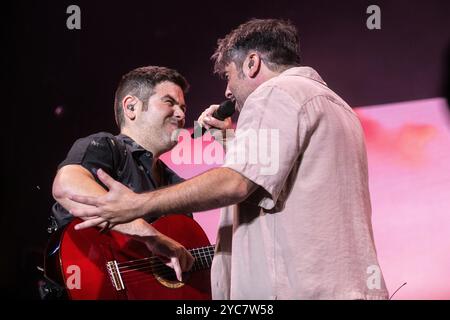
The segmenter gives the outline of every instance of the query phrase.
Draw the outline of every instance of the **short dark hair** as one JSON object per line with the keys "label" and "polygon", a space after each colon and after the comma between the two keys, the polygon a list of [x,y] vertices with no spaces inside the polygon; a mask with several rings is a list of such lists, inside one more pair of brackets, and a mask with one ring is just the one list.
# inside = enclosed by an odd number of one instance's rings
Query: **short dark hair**
{"label": "short dark hair", "polygon": [[251,49],[260,52],[266,65],[273,71],[277,71],[281,68],[288,66],[300,65],[299,44],[299,39],[296,27],[289,21],[274,19],[252,19],[247,22],[243,23],[223,38],[218,40],[217,45],[217,49],[211,58],[214,62],[214,73],[223,74],[225,68],[229,63],[234,62],[239,70],[242,70],[242,64],[247,54]]}
{"label": "short dark hair", "polygon": [[153,93],[153,88],[161,82],[168,81],[178,85],[183,91],[183,93],[188,93],[189,85],[185,78],[175,70],[169,68],[157,66],[146,66],[137,68],[129,72],[122,77],[116,90],[114,103],[115,119],[118,126],[120,129],[124,124],[125,120],[124,118],[122,100],[127,95],[133,95],[140,99],[143,103],[143,111],[148,108],[147,101]]}

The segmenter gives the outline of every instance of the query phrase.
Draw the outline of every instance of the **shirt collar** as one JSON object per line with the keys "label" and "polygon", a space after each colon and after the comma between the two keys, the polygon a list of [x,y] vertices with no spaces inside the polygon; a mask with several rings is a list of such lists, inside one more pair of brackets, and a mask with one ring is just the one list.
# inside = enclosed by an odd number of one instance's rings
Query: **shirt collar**
{"label": "shirt collar", "polygon": [[129,150],[133,153],[138,152],[148,153],[151,158],[153,158],[153,157],[152,153],[144,148],[127,135],[120,133],[122,134],[117,135],[116,137],[120,140],[122,140],[125,144],[129,146]]}
{"label": "shirt collar", "polygon": [[303,66],[301,67],[293,67],[286,70],[279,75],[280,76],[301,76],[318,82],[326,86],[328,85],[325,82],[320,76],[313,68],[307,66]]}

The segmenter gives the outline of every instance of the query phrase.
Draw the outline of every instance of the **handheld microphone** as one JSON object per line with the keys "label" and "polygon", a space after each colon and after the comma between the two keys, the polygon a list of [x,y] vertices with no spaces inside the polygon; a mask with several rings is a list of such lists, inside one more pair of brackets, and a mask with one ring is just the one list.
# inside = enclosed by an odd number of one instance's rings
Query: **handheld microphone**
{"label": "handheld microphone", "polygon": [[[235,111],[235,100],[226,100],[221,103],[217,109],[213,112],[212,117],[222,121],[229,117],[233,115]],[[196,138],[204,135],[207,130],[205,127],[201,127],[200,125],[196,125],[198,126],[194,128],[194,131],[191,136],[192,138]],[[200,132],[201,129],[201,134]]]}

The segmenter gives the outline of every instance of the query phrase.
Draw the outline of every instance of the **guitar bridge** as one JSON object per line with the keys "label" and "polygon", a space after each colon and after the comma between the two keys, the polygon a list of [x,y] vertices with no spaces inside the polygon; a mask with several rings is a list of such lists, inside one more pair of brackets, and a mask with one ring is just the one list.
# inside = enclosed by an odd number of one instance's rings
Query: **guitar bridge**
{"label": "guitar bridge", "polygon": [[112,283],[114,287],[117,291],[120,291],[125,289],[124,285],[116,260],[112,261],[107,262],[106,266]]}

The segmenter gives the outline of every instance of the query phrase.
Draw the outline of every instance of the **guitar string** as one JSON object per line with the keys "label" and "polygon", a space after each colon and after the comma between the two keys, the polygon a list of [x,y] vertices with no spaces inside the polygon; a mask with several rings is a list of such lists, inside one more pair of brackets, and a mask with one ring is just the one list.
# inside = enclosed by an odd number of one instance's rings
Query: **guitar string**
{"label": "guitar string", "polygon": [[[157,260],[141,262],[132,266],[120,267],[118,269],[119,271],[124,273],[130,271],[138,269],[143,266],[150,265],[154,265],[152,266],[157,267],[160,265],[165,265],[166,267],[166,263],[159,259]],[[213,254],[205,254],[197,256],[193,257],[195,258],[194,264],[203,264],[208,262],[213,256]]]}
{"label": "guitar string", "polygon": [[[128,274],[128,275],[122,277],[122,282],[123,280],[124,284],[129,285],[138,282],[154,280],[156,277],[160,277],[169,281],[177,281],[175,273],[173,269],[167,268],[169,269],[165,272],[161,272],[155,275],[153,272],[149,273],[145,273],[145,270],[143,270],[139,273]],[[208,268],[203,267],[198,269],[192,270],[189,272],[194,272],[203,270],[207,270]]]}
{"label": "guitar string", "polygon": [[[152,274],[157,273],[158,276],[165,277],[169,276],[174,276],[174,270],[164,264],[159,260],[156,266],[151,264],[150,262],[143,266],[125,271],[120,271],[119,269],[119,273],[123,278],[123,280],[128,282],[131,276],[138,275],[134,278],[139,278],[139,274],[140,275],[147,269],[152,269]],[[209,257],[205,256],[207,255],[203,255],[198,257],[194,263],[193,269],[190,271],[195,271],[210,268],[211,264],[211,260],[207,258],[212,258],[210,254]],[[130,274],[131,270],[135,272],[141,271],[141,273],[137,274],[136,273]],[[128,272],[128,274],[125,273]],[[205,266],[206,263],[206,268]],[[165,272],[160,272],[163,271]]]}
{"label": "guitar string", "polygon": [[[122,267],[118,269],[131,268],[128,270],[123,271],[118,270],[119,274],[123,277],[123,281],[129,284],[131,284],[139,279],[141,281],[146,279],[151,280],[142,273],[147,269],[152,269],[152,273],[157,273],[157,276],[164,277],[171,276],[175,276],[174,270],[166,265],[157,257],[148,257],[150,258],[139,259],[122,263],[121,262]],[[194,255],[195,259],[194,265],[192,271],[195,271],[203,269],[210,268],[211,264],[210,258],[214,255],[214,246],[208,246],[206,247],[198,248],[190,250],[193,255]],[[136,273],[130,274],[131,270],[135,272],[142,271],[137,274]],[[133,268],[131,267],[139,265],[139,268]],[[160,271],[164,270],[164,272]],[[128,272],[128,274],[124,273]]]}
{"label": "guitar string", "polygon": [[[149,264],[148,265],[142,266],[142,267],[131,270],[124,271],[120,271],[120,275],[122,276],[126,276],[130,274],[130,272],[134,272],[141,271],[148,269],[152,269],[154,274],[155,273],[159,272],[157,271],[162,271],[166,269],[168,270],[166,271],[174,272],[174,270],[170,267],[166,265],[159,265],[155,268],[153,265]],[[202,269],[209,268],[211,265],[210,261],[206,261],[206,266],[202,263],[195,263],[190,271],[196,271]]]}
{"label": "guitar string", "polygon": [[[148,261],[144,261],[137,263],[132,266],[120,267],[118,268],[119,272],[124,273],[129,272],[134,270],[138,270],[143,267],[148,266],[152,266],[156,269],[160,267],[160,266],[164,267],[168,267],[164,262],[159,259],[158,260]],[[214,254],[206,252],[200,255],[197,255],[193,258],[195,258],[194,265],[204,265],[204,264],[208,265],[208,261],[209,262],[213,256],[213,255]]]}
{"label": "guitar string", "polygon": [[[140,283],[146,281],[158,281],[158,279],[153,276],[145,275],[138,275],[140,276],[135,276],[137,277],[123,279],[124,284],[127,285],[131,285],[136,283]],[[174,279],[172,280],[168,280],[167,277],[161,277],[163,278],[167,281],[173,282],[180,283],[174,276]],[[186,282],[186,278],[183,278],[183,284],[185,280]]]}
{"label": "guitar string", "polygon": [[139,279],[128,280],[124,280],[127,286],[132,285],[138,283],[142,283],[148,281],[158,281],[154,278],[150,277],[142,277],[141,279],[137,278]]}
{"label": "guitar string", "polygon": [[126,283],[131,283],[134,281],[148,278],[152,279],[153,278],[160,277],[166,279],[166,280],[172,278],[173,281],[176,281],[176,276],[174,272],[173,273],[169,272],[164,272],[166,273],[156,274],[156,275],[152,273],[147,274],[141,273],[133,274],[122,278],[123,282]]}
{"label": "guitar string", "polygon": [[[170,267],[163,263],[151,264],[153,263],[147,263],[135,268],[127,270],[119,270],[119,272],[123,275],[124,275],[130,272],[137,271],[150,267],[154,269],[152,270],[158,271],[167,268],[173,269]],[[194,262],[194,263],[193,267],[203,267],[204,265],[209,266],[211,259],[200,262]]]}
{"label": "guitar string", "polygon": [[[120,275],[124,275],[132,271],[137,271],[141,269],[150,267],[157,271],[161,270],[165,268],[171,268],[165,264],[165,263],[160,260],[159,261],[151,262],[149,261],[145,263],[141,263],[138,267],[132,268],[125,270],[119,268]],[[193,267],[202,267],[206,264],[207,267],[210,267],[211,259],[214,255],[202,255],[204,256],[200,256],[195,259]]]}
{"label": "guitar string", "polygon": [[172,278],[173,281],[176,281],[176,277],[174,270],[166,272],[157,274],[149,273],[140,273],[132,274],[122,278],[122,280],[126,283],[139,279],[160,277],[165,279],[167,280],[171,278]]}
{"label": "guitar string", "polygon": [[[153,261],[160,260],[160,258],[156,256],[151,256],[153,257],[148,257],[146,258],[129,261],[121,263],[117,263],[120,269],[126,268],[141,264],[142,263],[146,263],[150,261]],[[205,256],[206,255],[213,255],[214,251],[211,249],[207,250],[209,251],[195,252],[196,253],[192,252],[190,253],[195,257],[199,256],[197,257],[201,258]]]}
{"label": "guitar string", "polygon": [[[193,249],[189,250],[192,254],[193,251],[195,254],[196,250],[198,252],[203,252],[205,250],[209,250],[207,251],[214,250],[214,245],[211,246],[209,246],[198,248]],[[140,261],[149,259],[150,258],[156,258],[154,257],[150,257],[146,258],[127,261],[122,263],[119,263],[119,265],[123,265]]]}
{"label": "guitar string", "polygon": [[[127,286],[133,285],[137,283],[140,285],[145,282],[151,282],[158,281],[157,279],[153,277],[148,277],[149,276],[145,277],[140,277],[142,278],[137,277],[136,279],[126,280],[124,280],[124,284]],[[178,280],[177,282],[179,283]],[[184,281],[183,283],[185,283]]]}
{"label": "guitar string", "polygon": [[[193,249],[189,250],[190,252],[195,254],[196,253],[202,253],[206,251],[213,251],[214,249],[214,245],[213,245],[211,246],[210,246],[198,248]],[[150,258],[156,258],[154,257],[149,257],[147,258],[139,259],[127,261],[122,263],[119,263],[119,265],[124,265],[132,263],[141,261],[146,260]]]}
{"label": "guitar string", "polygon": [[[140,269],[140,273],[136,273],[128,274],[122,276],[122,280],[127,283],[131,283],[136,280],[141,279],[145,279],[149,278],[147,273],[146,275],[145,273],[145,269],[152,269],[150,265],[149,267]],[[161,278],[166,278],[170,276],[176,277],[175,274],[174,270],[169,267],[166,266],[164,267],[168,269],[164,271],[166,272],[161,272],[156,274],[156,276],[163,277]],[[193,269],[189,272],[194,272],[196,271],[208,269],[210,265],[206,266],[208,267],[202,266],[202,268],[197,269]],[[150,275],[155,276],[155,271],[150,273],[152,274]]]}
{"label": "guitar string", "polygon": [[[126,265],[135,263],[140,261],[144,261],[150,259],[158,259],[158,257],[154,256],[150,257],[140,259],[132,260],[120,263],[118,263],[118,266],[126,266]],[[197,253],[200,253],[200,250],[210,250],[214,251],[214,245],[210,246],[208,246],[189,250],[191,253],[197,251]]]}
{"label": "guitar string", "polygon": [[[146,277],[143,273],[145,272],[140,272],[142,273],[135,273],[122,276],[122,280],[127,283],[129,283],[129,281],[133,281],[140,278],[141,277],[142,279],[149,278],[148,275]],[[173,276],[175,275],[173,269],[170,269],[168,266],[167,268],[171,270],[169,270],[157,274],[157,276],[160,276],[164,278],[169,276]],[[151,272],[152,275],[155,276],[154,272]],[[146,269],[151,269],[151,267],[150,267]]]}
{"label": "guitar string", "polygon": [[[140,273],[136,273],[124,275],[122,278],[123,281],[127,283],[131,283],[136,280],[141,279],[146,279],[148,278],[153,279],[155,275],[153,272],[150,273],[153,277],[149,277],[149,274],[146,274],[144,269],[142,269]],[[156,276],[163,277],[161,278],[166,278],[170,276],[176,277],[175,274],[174,270],[169,267],[165,267],[168,269],[164,272],[163,272],[156,274]],[[188,272],[192,272],[209,269],[210,265],[206,266],[208,267],[202,266],[202,268],[194,269],[193,269]],[[144,268],[147,269],[151,269],[151,267],[147,267],[149,268]]]}
{"label": "guitar string", "polygon": [[[121,270],[128,269],[133,269],[133,267],[139,267],[139,266],[153,263],[156,264],[160,262],[162,260],[158,257],[152,257],[150,258],[145,259],[147,260],[142,259],[138,262],[134,263],[131,265],[123,266],[121,266],[117,269]],[[195,254],[194,256],[195,260],[203,260],[203,259],[207,261],[208,259],[213,257],[214,253],[215,252],[202,252],[204,253]]]}

